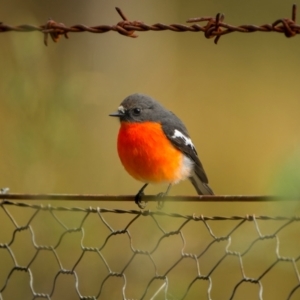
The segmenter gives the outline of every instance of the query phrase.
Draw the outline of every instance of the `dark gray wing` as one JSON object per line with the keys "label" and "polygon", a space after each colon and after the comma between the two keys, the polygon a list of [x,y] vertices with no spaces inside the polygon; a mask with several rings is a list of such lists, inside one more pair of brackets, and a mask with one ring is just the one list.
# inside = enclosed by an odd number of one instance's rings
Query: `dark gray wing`
{"label": "dark gray wing", "polygon": [[168,138],[175,147],[181,151],[194,162],[194,170],[190,178],[189,178],[199,194],[213,194],[213,192],[208,185],[208,179],[201,162],[198,157],[197,152],[193,144],[186,128],[182,122],[177,116],[170,112],[170,115],[163,118],[162,123],[162,128],[164,132]]}

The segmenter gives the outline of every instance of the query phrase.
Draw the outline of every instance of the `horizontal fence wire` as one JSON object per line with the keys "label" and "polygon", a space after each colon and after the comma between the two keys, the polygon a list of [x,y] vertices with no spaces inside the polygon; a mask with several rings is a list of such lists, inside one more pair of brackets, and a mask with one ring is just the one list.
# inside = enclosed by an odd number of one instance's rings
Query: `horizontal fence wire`
{"label": "horizontal fence wire", "polygon": [[[300,197],[289,197],[269,195],[197,195],[191,196],[187,195],[167,196],[163,198],[158,197],[155,195],[144,195],[142,200],[146,202],[155,202],[163,199],[163,202],[258,202],[281,201],[300,201]],[[34,194],[12,193],[0,193],[0,199],[23,200],[55,200],[78,201],[100,201],[104,202],[125,201],[135,201],[135,195],[113,195],[91,194]]]}
{"label": "horizontal fence wire", "polygon": [[[300,217],[252,215],[240,216],[221,216],[187,215],[162,211],[109,209],[97,207],[67,207],[21,202],[14,202],[2,197],[11,198],[19,194],[2,194],[0,202],[0,299],[131,299],[280,299],[299,299],[300,295]],[[31,199],[24,194],[24,199]],[[81,199],[87,195],[79,195]],[[59,200],[56,194],[54,199]]]}
{"label": "horizontal fence wire", "polygon": [[[282,18],[275,21],[273,23],[260,25],[244,25],[236,26],[228,24],[224,22],[225,14],[219,13],[214,17],[206,17],[190,18],[186,23],[193,23],[192,25],[180,24],[172,24],[168,25],[161,23],[157,23],[152,25],[148,25],[141,21],[129,21],[120,8],[115,8],[123,20],[114,25],[104,25],[90,26],[79,24],[68,27],[62,23],[49,19],[45,25],[36,26],[34,25],[24,25],[12,26],[0,22],[0,33],[9,32],[29,32],[38,31],[44,34],[44,42],[46,46],[48,43],[49,34],[53,42],[57,42],[61,36],[68,38],[68,33],[88,32],[93,33],[105,33],[110,31],[114,31],[125,36],[135,38],[137,37],[136,31],[165,31],[167,30],[175,32],[203,32],[206,38],[213,38],[216,45],[221,36],[235,32],[245,33],[262,32],[273,32],[282,33],[287,37],[293,37],[300,33],[300,25],[296,23],[297,8],[295,4],[292,7],[292,14],[291,18]],[[205,25],[201,26],[194,23],[202,23],[205,22]]]}

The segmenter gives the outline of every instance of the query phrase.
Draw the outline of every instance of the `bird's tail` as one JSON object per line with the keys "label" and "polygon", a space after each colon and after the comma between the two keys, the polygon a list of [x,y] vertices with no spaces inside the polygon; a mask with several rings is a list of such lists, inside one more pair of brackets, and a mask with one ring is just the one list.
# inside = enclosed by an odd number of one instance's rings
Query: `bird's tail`
{"label": "bird's tail", "polygon": [[191,177],[189,177],[189,178],[191,182],[195,188],[199,196],[200,195],[214,195],[213,191],[212,190],[208,184],[207,182],[203,182],[195,172],[194,171]]}

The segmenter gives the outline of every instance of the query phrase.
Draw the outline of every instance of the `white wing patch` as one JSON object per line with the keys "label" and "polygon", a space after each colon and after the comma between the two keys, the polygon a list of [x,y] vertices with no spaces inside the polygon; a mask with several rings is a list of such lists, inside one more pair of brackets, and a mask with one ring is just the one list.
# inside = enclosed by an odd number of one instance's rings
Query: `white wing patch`
{"label": "white wing patch", "polygon": [[195,149],[194,144],[192,142],[190,138],[186,137],[183,133],[176,129],[175,128],[172,138],[180,138],[184,141],[185,145],[190,146],[194,151]]}

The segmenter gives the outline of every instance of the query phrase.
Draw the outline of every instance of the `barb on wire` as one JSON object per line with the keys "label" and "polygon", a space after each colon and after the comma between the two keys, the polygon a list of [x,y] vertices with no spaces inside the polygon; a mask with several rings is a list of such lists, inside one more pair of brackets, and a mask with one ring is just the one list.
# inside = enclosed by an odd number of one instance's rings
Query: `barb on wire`
{"label": "barb on wire", "polygon": [[[68,40],[68,33],[66,32],[62,29],[57,28],[57,30],[48,32],[48,31],[45,31],[44,36],[44,43],[47,47],[48,43],[48,36],[49,34],[53,42],[58,42],[59,39],[61,35],[64,35]],[[66,27],[65,26],[63,23],[57,23],[51,19],[50,18],[45,26],[45,29],[47,30],[51,30],[54,25],[54,29],[56,24]]]}
{"label": "barb on wire", "polygon": [[191,18],[187,20],[187,23],[199,23],[206,22],[206,24],[202,26],[198,24],[187,25],[183,24],[172,24],[168,25],[161,23],[157,23],[149,26],[141,21],[129,21],[120,8],[116,7],[116,9],[122,20],[115,25],[108,25],[88,26],[80,24],[68,27],[51,19],[44,25],[39,26],[29,25],[10,26],[0,22],[0,32],[10,32],[8,31],[24,32],[41,31],[44,35],[44,42],[47,46],[49,34],[53,42],[57,42],[63,34],[67,39],[69,31],[73,33],[80,32],[103,33],[111,31],[115,31],[124,36],[135,38],[137,37],[136,31],[163,31],[168,30],[178,32],[203,32],[206,38],[213,38],[216,45],[221,36],[234,32],[248,33],[259,32],[273,32],[282,33],[287,37],[292,37],[300,33],[300,25],[296,24],[296,20],[297,8],[295,4],[292,7],[292,15],[291,19],[287,18],[282,18],[277,20],[270,24],[264,24],[259,26],[255,25],[246,25],[234,26],[223,22],[225,17],[224,14],[219,13],[214,17],[207,17]]}

